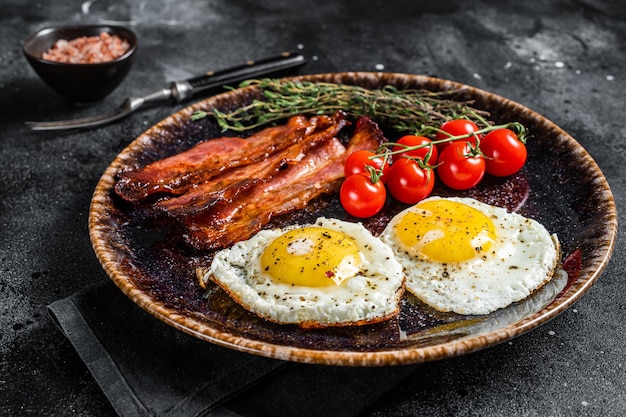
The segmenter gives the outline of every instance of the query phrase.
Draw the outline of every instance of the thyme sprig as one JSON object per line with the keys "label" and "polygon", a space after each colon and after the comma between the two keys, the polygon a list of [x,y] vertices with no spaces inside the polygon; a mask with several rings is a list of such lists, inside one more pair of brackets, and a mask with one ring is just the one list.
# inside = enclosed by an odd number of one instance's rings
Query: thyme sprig
{"label": "thyme sprig", "polygon": [[430,126],[439,125],[448,120],[463,117],[485,126],[488,113],[471,107],[472,103],[453,100],[446,98],[455,91],[436,92],[420,89],[410,89],[402,90],[389,85],[373,90],[358,86],[323,82],[296,81],[265,78],[245,81],[239,87],[257,86],[261,89],[262,99],[255,99],[249,104],[228,112],[223,112],[214,108],[209,111],[197,111],[192,116],[193,121],[212,115],[223,130],[242,131],[258,127],[300,114],[329,114],[341,110],[353,117],[367,116],[397,131],[421,134],[432,131]]}

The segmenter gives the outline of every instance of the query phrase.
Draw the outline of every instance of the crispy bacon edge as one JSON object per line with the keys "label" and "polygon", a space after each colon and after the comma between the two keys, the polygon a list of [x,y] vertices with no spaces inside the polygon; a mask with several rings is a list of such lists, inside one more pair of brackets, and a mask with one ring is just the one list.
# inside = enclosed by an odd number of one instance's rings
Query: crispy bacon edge
{"label": "crispy bacon edge", "polygon": [[375,149],[386,140],[378,125],[369,118],[361,118],[357,123],[353,137],[349,141],[347,150],[336,138],[311,150],[301,162],[290,166],[267,182],[251,187],[228,204],[219,205],[197,215],[184,217],[182,221],[185,231],[183,235],[186,242],[194,248],[202,250],[214,250],[227,247],[238,241],[247,239],[263,228],[273,217],[304,208],[313,199],[322,194],[336,192],[344,175],[345,160],[350,153],[362,149]]}
{"label": "crispy bacon edge", "polygon": [[301,115],[291,117],[285,125],[268,127],[245,139],[234,137],[222,137],[205,141],[186,151],[154,162],[136,171],[120,172],[114,191],[123,199],[130,202],[139,202],[155,193],[183,194],[195,185],[207,181],[228,169],[265,160],[271,155],[296,143],[316,131],[323,130],[345,118],[345,113],[338,111],[332,116],[318,115],[308,119]]}
{"label": "crispy bacon edge", "polygon": [[309,150],[335,137],[348,122],[345,118],[337,118],[336,122],[324,129],[305,136],[298,142],[260,162],[234,168],[227,171],[206,182],[197,185],[181,196],[164,199],[154,204],[155,208],[165,211],[169,216],[191,215],[210,208],[217,204],[230,202],[244,191],[258,184],[270,181],[279,171],[287,166],[298,163],[305,158]]}

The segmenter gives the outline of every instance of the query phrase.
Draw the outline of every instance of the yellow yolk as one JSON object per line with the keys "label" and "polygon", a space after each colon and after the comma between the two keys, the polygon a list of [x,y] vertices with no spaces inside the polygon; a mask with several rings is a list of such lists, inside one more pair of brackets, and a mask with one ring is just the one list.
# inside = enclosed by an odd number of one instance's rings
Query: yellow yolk
{"label": "yellow yolk", "polygon": [[495,227],[489,218],[477,209],[458,202],[443,200],[434,200],[421,203],[415,206],[421,210],[407,213],[396,226],[396,233],[399,240],[407,251],[414,256],[423,257],[444,263],[453,262],[459,262],[471,259],[488,250],[491,246],[496,237]]}
{"label": "yellow yolk", "polygon": [[360,261],[357,245],[352,238],[340,232],[321,227],[305,227],[287,232],[275,239],[265,250],[261,257],[261,267],[264,272],[276,280],[300,286],[319,287],[334,285],[340,285],[344,280],[352,277],[357,273]]}

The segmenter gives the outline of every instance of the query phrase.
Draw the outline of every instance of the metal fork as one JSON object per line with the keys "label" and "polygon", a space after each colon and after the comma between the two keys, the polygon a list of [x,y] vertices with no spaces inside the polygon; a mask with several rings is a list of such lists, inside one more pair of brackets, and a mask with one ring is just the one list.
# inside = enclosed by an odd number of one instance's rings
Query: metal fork
{"label": "metal fork", "polygon": [[305,59],[302,55],[297,53],[285,52],[280,55],[256,61],[250,61],[238,66],[207,73],[185,80],[172,82],[168,87],[142,97],[129,97],[117,109],[93,116],[70,120],[54,121],[27,121],[26,123],[32,130],[43,131],[98,127],[112,122],[127,116],[140,108],[151,104],[168,101],[179,103],[208,90],[249,79],[276,75],[305,64]]}

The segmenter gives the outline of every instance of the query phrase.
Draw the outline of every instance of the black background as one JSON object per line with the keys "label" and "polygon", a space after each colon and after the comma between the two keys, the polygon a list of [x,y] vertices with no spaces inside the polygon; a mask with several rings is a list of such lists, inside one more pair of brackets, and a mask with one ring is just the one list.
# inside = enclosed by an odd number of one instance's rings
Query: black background
{"label": "black background", "polygon": [[[116,106],[126,96],[152,92],[168,82],[287,50],[303,50],[309,60],[302,73],[349,71],[386,71],[431,75],[479,87],[518,102],[542,114],[571,134],[595,158],[611,185],[620,213],[625,208],[624,123],[626,6],[617,1],[406,1],[201,1],[181,0],[84,2],[71,0],[44,2],[4,0],[0,17],[0,217],[0,414],[5,415],[115,415],[112,408],[70,344],[56,328],[45,311],[47,305],[93,283],[108,279],[94,256],[88,237],[87,216],[92,191],[108,163],[132,140],[149,127],[182,107],[168,105],[147,109],[113,125],[91,131],[30,132],[24,120],[52,120],[87,115]],[[614,255],[602,277],[579,302],[549,323],[520,337],[484,351],[425,365],[402,386],[371,408],[365,415],[378,416],[424,415],[435,416],[545,416],[621,415],[626,408],[626,341],[623,328],[626,320],[623,241],[621,232]],[[139,36],[140,46],[134,68],[119,88],[101,104],[75,107],[44,85],[27,64],[20,47],[29,34],[45,26],[72,23],[94,23],[112,20],[131,27]]]}

